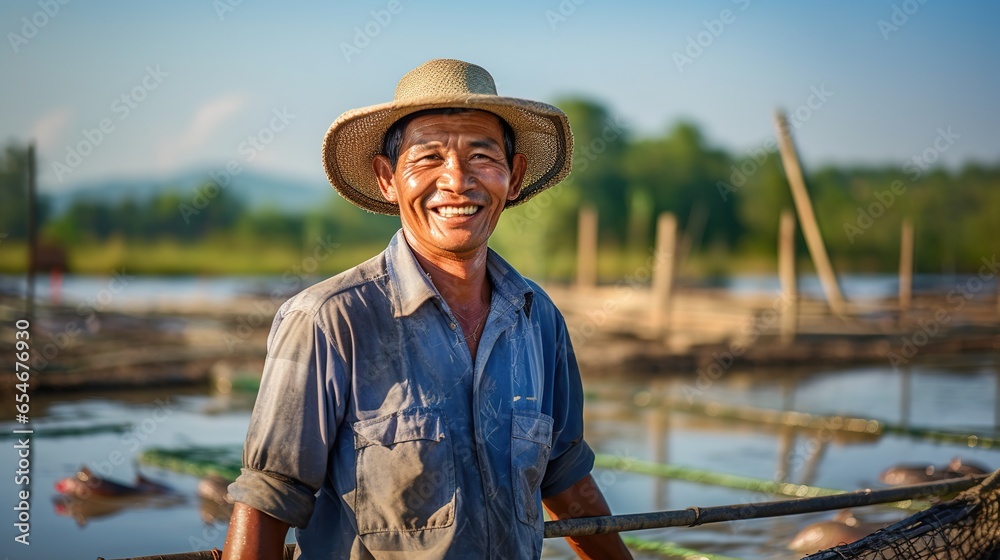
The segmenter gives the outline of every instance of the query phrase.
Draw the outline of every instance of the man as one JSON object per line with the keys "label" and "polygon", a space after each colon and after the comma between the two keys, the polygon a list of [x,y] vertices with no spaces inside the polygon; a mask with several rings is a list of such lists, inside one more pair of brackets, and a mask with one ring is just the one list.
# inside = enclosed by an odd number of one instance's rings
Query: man
{"label": "man", "polygon": [[[564,113],[546,104],[498,96],[491,76],[483,68],[456,60],[432,60],[401,78],[393,102],[347,112],[335,121],[326,136],[323,154],[328,178],[342,196],[365,210],[400,215],[402,227],[381,255],[297,294],[278,310],[269,338],[267,360],[244,451],[244,470],[229,490],[236,504],[225,548],[225,558],[279,558],[289,525],[297,527],[298,554],[305,558],[538,558],[541,553],[544,505],[554,519],[608,515],[610,510],[590,474],[595,457],[582,436],[582,388],[565,323],[547,295],[486,247],[503,209],[525,201],[567,176],[571,164],[572,136]],[[570,543],[583,558],[630,558],[619,537],[615,534],[574,539]]]}

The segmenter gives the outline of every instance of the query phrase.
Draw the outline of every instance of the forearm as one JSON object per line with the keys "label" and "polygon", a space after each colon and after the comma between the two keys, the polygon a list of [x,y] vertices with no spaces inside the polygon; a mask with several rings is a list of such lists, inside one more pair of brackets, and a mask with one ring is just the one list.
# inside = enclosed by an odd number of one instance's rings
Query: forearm
{"label": "forearm", "polygon": [[[601,491],[589,474],[560,494],[543,499],[543,503],[551,518],[555,520],[588,517],[594,517],[611,515],[610,509]],[[626,547],[617,533],[580,537],[566,537],[567,541],[581,559],[632,559],[631,554]]]}
{"label": "forearm", "polygon": [[242,503],[236,503],[230,523],[223,554],[223,560],[280,560],[284,558],[284,542],[289,526],[288,524],[247,505]]}

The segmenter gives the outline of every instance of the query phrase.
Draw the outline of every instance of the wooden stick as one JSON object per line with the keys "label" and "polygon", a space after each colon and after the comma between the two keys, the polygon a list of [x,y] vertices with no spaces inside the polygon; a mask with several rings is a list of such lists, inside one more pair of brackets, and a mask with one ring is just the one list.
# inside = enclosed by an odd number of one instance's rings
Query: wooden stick
{"label": "wooden stick", "polygon": [[902,320],[909,311],[912,303],[913,246],[913,236],[914,234],[912,222],[908,219],[904,219],[902,223],[900,247],[899,292],[900,320]]}
{"label": "wooden stick", "polygon": [[797,328],[798,312],[795,261],[795,219],[793,213],[786,209],[781,212],[779,234],[779,277],[782,297],[786,304],[782,313],[780,326],[781,330],[780,338],[783,344],[789,344],[794,340]]}
{"label": "wooden stick", "polygon": [[703,524],[783,516],[903,501],[945,495],[971,488],[986,480],[988,475],[980,475],[948,480],[879,490],[868,489],[811,498],[706,507],[696,507],[680,510],[560,520],[545,522],[545,537],[580,536],[667,527],[691,527]]}
{"label": "wooden stick", "polygon": [[586,289],[595,287],[597,283],[597,268],[596,264],[598,244],[598,222],[596,210],[590,207],[582,207],[579,214],[578,238],[577,273],[577,287]]}
{"label": "wooden stick", "polygon": [[846,311],[846,306],[824,244],[806,187],[801,169],[786,118],[779,109],[774,113],[780,153],[785,171],[788,178],[795,205],[807,244],[832,313],[842,317]]}
{"label": "wooden stick", "polygon": [[663,213],[658,217],[654,267],[653,274],[654,324],[661,335],[669,330],[670,319],[671,295],[674,277],[674,270],[677,230],[676,217],[671,213]]}

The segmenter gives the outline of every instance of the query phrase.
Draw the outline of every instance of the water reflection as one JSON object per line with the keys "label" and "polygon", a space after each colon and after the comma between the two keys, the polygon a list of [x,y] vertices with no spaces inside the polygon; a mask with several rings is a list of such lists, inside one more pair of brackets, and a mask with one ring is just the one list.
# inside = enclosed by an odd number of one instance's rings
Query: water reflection
{"label": "water reflection", "polygon": [[[765,421],[769,416],[726,417],[727,411],[784,413],[873,418],[904,428],[990,434],[1000,429],[1000,367],[994,355],[937,361],[930,359],[897,372],[887,366],[787,371],[753,369],[728,371],[694,401],[687,400],[684,386],[694,383],[694,376],[585,378],[587,440],[600,453],[768,480],[780,480],[843,490],[879,486],[878,473],[899,463],[947,464],[954,456],[992,468],[1000,467],[1000,450],[926,438],[903,431],[872,434],[849,432],[830,424],[802,426]],[[54,484],[84,466],[107,465],[101,475],[116,480],[133,480],[137,470],[132,461],[138,453],[153,448],[174,449],[192,447],[238,449],[245,436],[254,395],[235,391],[222,395],[206,388],[163,391],[118,391],[90,397],[65,394],[38,395],[34,452],[38,455],[32,475],[32,551],[39,557],[63,557],[68,549],[80,557],[122,557],[204,549],[223,545],[228,513],[217,500],[203,497],[198,476],[143,466],[143,472],[176,490],[176,502],[130,502],[125,509],[106,503],[57,502]],[[598,469],[594,474],[617,514],[774,500],[771,495],[631,473],[621,469]],[[831,513],[635,533],[645,539],[674,541],[693,549],[745,558],[797,558],[785,548],[795,534],[809,523],[832,520]],[[161,407],[158,403],[169,402],[173,413],[133,443],[125,438]],[[864,522],[879,523],[899,519],[903,513],[874,506],[853,512]],[[547,542],[545,558],[571,558],[569,549],[559,541]],[[0,501],[12,502],[12,485],[0,485]],[[1,447],[0,460],[13,464],[10,445]],[[121,462],[110,461],[116,451],[124,457]],[[5,542],[12,542],[13,530],[10,526]],[[8,417],[1,433],[13,426]]]}

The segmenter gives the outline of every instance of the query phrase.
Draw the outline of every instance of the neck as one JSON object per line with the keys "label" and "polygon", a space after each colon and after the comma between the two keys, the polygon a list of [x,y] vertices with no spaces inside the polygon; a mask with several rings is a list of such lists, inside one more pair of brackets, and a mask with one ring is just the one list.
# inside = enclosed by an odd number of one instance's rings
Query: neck
{"label": "neck", "polygon": [[486,319],[490,309],[491,287],[487,279],[486,260],[488,253],[485,245],[463,255],[443,254],[425,250],[407,238],[406,240],[421,267],[428,275],[461,326],[473,363],[476,361],[479,339],[484,331]]}
{"label": "neck", "polygon": [[489,307],[490,295],[490,287],[487,278],[486,263],[488,252],[485,245],[467,254],[442,254],[426,250],[409,240],[404,231],[404,235],[420,266],[429,276],[449,307],[464,315],[475,313]]}

